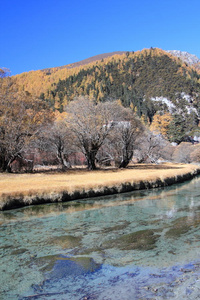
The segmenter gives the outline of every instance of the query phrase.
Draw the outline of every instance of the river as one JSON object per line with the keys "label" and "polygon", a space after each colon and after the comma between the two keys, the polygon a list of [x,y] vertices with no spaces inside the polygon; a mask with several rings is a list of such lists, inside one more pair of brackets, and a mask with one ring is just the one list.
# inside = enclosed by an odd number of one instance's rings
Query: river
{"label": "river", "polygon": [[8,211],[0,212],[0,300],[17,299],[94,300],[175,299],[200,299],[200,176],[190,181],[169,187],[150,190],[135,191],[135,192],[63,203],[32,206]]}

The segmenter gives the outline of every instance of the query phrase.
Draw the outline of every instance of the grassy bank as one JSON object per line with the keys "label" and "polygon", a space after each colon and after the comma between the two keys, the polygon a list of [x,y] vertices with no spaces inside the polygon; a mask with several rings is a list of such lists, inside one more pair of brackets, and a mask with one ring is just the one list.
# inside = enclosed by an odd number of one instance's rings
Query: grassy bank
{"label": "grassy bank", "polygon": [[126,169],[117,170],[113,169],[93,171],[79,170],[71,170],[66,173],[50,173],[28,174],[0,174],[0,208],[1,210],[33,204],[64,201],[97,196],[131,191],[140,189],[144,189],[170,185],[179,182],[190,179],[200,173],[200,167],[195,165],[173,164],[149,165],[134,165]]}

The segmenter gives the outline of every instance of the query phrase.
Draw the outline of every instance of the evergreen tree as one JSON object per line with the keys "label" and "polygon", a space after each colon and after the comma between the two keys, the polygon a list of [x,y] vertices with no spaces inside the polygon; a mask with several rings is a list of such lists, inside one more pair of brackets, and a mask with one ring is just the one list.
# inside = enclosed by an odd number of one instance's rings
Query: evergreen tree
{"label": "evergreen tree", "polygon": [[169,125],[168,132],[168,138],[170,142],[174,142],[178,144],[182,142],[183,141],[186,134],[187,129],[185,120],[183,116],[179,114],[175,114],[172,119],[172,120]]}

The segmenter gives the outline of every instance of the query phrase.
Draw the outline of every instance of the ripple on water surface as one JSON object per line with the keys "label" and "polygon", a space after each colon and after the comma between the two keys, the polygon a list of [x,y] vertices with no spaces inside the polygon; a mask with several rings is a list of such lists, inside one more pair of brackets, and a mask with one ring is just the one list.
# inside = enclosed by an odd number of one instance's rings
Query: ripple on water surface
{"label": "ripple on water surface", "polygon": [[0,249],[1,260],[0,299],[122,299],[180,299],[180,294],[183,299],[200,299],[200,235],[199,231],[200,223],[200,197],[199,193],[200,179],[196,178],[192,181],[163,189],[136,192],[58,204],[39,205],[0,213],[0,236],[1,240]]}

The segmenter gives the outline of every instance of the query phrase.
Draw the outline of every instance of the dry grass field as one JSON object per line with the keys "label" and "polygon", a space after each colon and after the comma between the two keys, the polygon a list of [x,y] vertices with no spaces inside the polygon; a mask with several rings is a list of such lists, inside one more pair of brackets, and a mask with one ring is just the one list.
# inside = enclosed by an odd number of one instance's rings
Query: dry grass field
{"label": "dry grass field", "polygon": [[[65,173],[55,172],[31,174],[0,174],[0,209],[4,209],[9,202],[13,202],[15,198],[15,206],[17,201],[21,203],[20,206],[38,203],[40,198],[45,202],[63,201],[63,193],[69,195],[79,194],[71,199],[78,198],[81,194],[85,195],[91,191],[93,191],[92,195],[101,191],[103,195],[105,190],[114,189],[113,192],[121,192],[125,191],[121,186],[129,186],[130,189],[127,191],[142,188],[157,187],[157,186],[168,185],[167,180],[174,178],[180,178],[174,182],[182,181],[183,176],[190,175],[188,179],[200,172],[200,167],[195,165],[173,164],[161,164],[159,165],[135,164],[126,169],[110,169],[93,171],[81,170],[71,170]],[[162,184],[156,184],[156,182],[164,183]],[[37,198],[37,202],[33,200]],[[139,186],[142,182],[144,184]]]}

